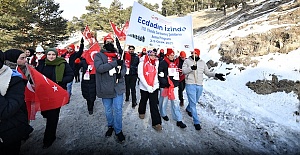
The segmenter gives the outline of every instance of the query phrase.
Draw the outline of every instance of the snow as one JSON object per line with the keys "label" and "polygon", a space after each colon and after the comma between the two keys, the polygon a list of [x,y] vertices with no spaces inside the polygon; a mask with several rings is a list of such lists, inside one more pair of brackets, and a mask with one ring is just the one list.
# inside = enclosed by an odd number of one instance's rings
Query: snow
{"label": "snow", "polygon": [[[206,61],[211,59],[219,64],[214,71],[218,73],[231,73],[226,76],[226,81],[221,81],[206,77],[204,81],[204,91],[197,106],[198,114],[202,122],[202,131],[195,131],[192,120],[185,111],[188,101],[185,93],[185,106],[181,108],[184,123],[189,127],[181,130],[172,119],[167,122],[162,120],[163,132],[157,132],[151,126],[151,119],[148,105],[145,120],[139,119],[137,108],[133,109],[130,102],[124,102],[123,109],[123,131],[127,141],[123,144],[117,143],[115,137],[105,138],[104,134],[107,130],[104,109],[101,99],[95,100],[94,115],[88,115],[86,103],[81,94],[80,83],[73,83],[73,93],[70,103],[61,109],[60,118],[57,131],[57,139],[49,149],[42,149],[42,142],[45,125],[45,121],[39,113],[37,119],[30,122],[35,130],[27,141],[22,145],[21,154],[138,154],[258,154],[300,154],[300,144],[300,116],[293,113],[299,110],[300,104],[296,94],[280,92],[264,95],[256,94],[245,85],[248,81],[252,82],[259,79],[271,79],[270,75],[275,74],[279,79],[300,80],[300,65],[296,58],[300,58],[300,49],[284,54],[275,53],[253,58],[259,61],[256,67],[247,67],[242,72],[238,69],[241,65],[226,64],[218,61],[220,56],[217,50],[221,42],[235,36],[245,36],[252,33],[264,32],[275,27],[287,25],[268,25],[266,21],[259,25],[255,25],[255,21],[265,21],[260,17],[247,22],[252,28],[246,27],[238,31],[239,25],[222,31],[218,29],[213,35],[209,34],[196,35],[194,45],[201,50],[201,58]],[[209,50],[211,44],[217,44],[216,48]],[[171,118],[170,106],[167,114]],[[227,71],[226,68],[233,68]],[[139,100],[139,90],[137,94]]]}

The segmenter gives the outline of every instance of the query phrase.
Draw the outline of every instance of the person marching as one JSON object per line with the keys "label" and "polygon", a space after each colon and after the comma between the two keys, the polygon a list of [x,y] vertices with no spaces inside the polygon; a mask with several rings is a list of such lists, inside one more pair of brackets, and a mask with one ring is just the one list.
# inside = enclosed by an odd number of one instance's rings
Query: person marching
{"label": "person marching", "polygon": [[[159,101],[160,114],[165,121],[168,121],[169,119],[166,113],[166,110],[169,99],[171,102],[171,110],[173,119],[177,121],[176,125],[180,127],[181,128],[186,128],[186,126],[182,121],[182,117],[179,106],[178,99],[178,95],[174,95],[178,93],[179,78],[178,65],[177,63],[176,65],[174,58],[175,54],[173,50],[171,48],[167,48],[167,53],[164,59],[165,60],[160,61],[158,69],[159,75],[158,77],[160,85],[160,92],[161,90]],[[168,95],[163,95],[166,94]]]}
{"label": "person marching", "polygon": [[186,57],[186,53],[183,51],[181,51],[179,57],[174,60],[178,63],[179,75],[179,82],[178,95],[180,102],[180,106],[184,106],[183,92],[185,88],[185,76],[182,72],[182,67],[184,60],[185,62]]}
{"label": "person marching", "polygon": [[125,92],[125,82],[124,77],[126,73],[126,67],[122,59],[121,60],[116,48],[114,46],[114,40],[109,35],[104,38],[104,45],[100,52],[95,55],[94,64],[96,71],[96,89],[97,97],[102,98],[103,105],[104,105],[107,122],[108,129],[104,136],[110,137],[114,130],[119,142],[125,142],[125,137],[122,131],[122,113],[123,99],[124,99],[123,95]]}
{"label": "person marching", "polygon": [[196,130],[201,130],[200,120],[199,119],[196,107],[196,105],[202,93],[203,89],[203,74],[204,74],[209,77],[215,77],[223,81],[225,80],[223,76],[225,76],[223,74],[213,73],[215,72],[210,72],[206,64],[203,60],[200,59],[200,50],[198,49],[194,49],[194,51],[190,57],[185,60],[182,67],[182,71],[186,76],[185,81],[186,79],[186,91],[188,99],[188,106],[186,107],[186,111],[191,118],[192,116],[193,120],[194,126]]}
{"label": "person marching", "polygon": [[155,130],[160,131],[162,130],[161,122],[161,118],[159,112],[157,104],[158,104],[158,93],[159,89],[158,74],[158,68],[159,62],[156,56],[155,52],[150,50],[149,52],[148,50],[148,55],[143,56],[141,59],[142,60],[138,66],[138,76],[140,80],[140,85],[139,83],[141,97],[139,106],[138,110],[140,119],[144,119],[145,117],[146,107],[148,99],[149,99],[150,111],[152,122],[152,126]]}
{"label": "person marching", "polygon": [[[67,90],[67,83],[71,82],[74,78],[74,74],[72,69],[69,65],[64,58],[58,57],[58,53],[56,49],[54,48],[50,48],[45,51],[46,58],[44,59],[39,60],[38,65],[35,69],[51,80],[56,83],[64,89]],[[44,149],[49,147],[52,145],[56,138],[56,134],[57,126],[59,118],[60,111],[60,107],[58,108],[49,110],[41,111],[42,116],[47,119],[45,133],[44,132],[43,147]]]}
{"label": "person marching", "polygon": [[131,90],[132,104],[132,108],[133,108],[137,105],[136,92],[136,83],[138,75],[138,69],[139,59],[135,52],[134,54],[135,48],[135,47],[131,45],[128,48],[129,52],[126,52],[125,55],[125,64],[127,68],[125,77],[126,95],[125,102],[129,101],[130,92]]}

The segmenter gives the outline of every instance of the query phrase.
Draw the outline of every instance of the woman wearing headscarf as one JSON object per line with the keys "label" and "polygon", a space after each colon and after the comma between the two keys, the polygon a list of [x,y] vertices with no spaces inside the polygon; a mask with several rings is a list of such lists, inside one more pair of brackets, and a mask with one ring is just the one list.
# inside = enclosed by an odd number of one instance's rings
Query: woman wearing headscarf
{"label": "woman wearing headscarf", "polygon": [[[66,90],[67,88],[67,83],[72,81],[74,77],[74,75],[73,71],[69,65],[64,58],[58,57],[58,53],[56,49],[54,48],[50,48],[45,51],[46,58],[44,59],[39,60],[38,65],[36,69],[38,71],[54,82],[56,83],[64,89]],[[59,118],[60,108],[56,108],[56,109],[47,110],[45,111],[41,111],[42,116],[47,119],[46,127],[44,135],[43,144],[43,148],[47,148],[50,147],[55,140],[56,138],[56,131]]]}
{"label": "woman wearing headscarf", "polygon": [[26,106],[24,100],[24,95],[25,85],[22,79],[21,74],[14,69],[12,69],[4,64],[4,53],[0,50],[0,77],[1,81],[0,88],[0,154],[19,154],[21,144],[21,140],[29,134],[34,129],[28,124],[28,120]]}

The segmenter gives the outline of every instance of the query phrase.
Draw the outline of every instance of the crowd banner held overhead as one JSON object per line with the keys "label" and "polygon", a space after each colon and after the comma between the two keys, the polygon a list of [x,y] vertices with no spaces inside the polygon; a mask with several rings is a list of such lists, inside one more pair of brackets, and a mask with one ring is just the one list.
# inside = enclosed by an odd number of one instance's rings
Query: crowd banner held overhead
{"label": "crowd banner held overhead", "polygon": [[192,17],[188,16],[173,18],[168,18],[161,15],[155,12],[150,10],[142,5],[136,2],[134,2],[131,15],[128,29],[126,35],[126,44],[131,45],[144,46],[160,48],[172,48],[177,50],[192,51],[194,50],[193,43],[193,36],[192,21]]}

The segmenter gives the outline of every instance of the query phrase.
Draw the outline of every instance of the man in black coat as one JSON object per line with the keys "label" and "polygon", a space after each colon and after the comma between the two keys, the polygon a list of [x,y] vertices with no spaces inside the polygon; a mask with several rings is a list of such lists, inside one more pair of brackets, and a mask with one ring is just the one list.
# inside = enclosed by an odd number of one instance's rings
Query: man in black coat
{"label": "man in black coat", "polygon": [[130,91],[131,91],[132,102],[132,106],[133,108],[137,105],[136,100],[136,83],[138,75],[137,70],[139,62],[139,59],[136,53],[134,53],[135,49],[135,47],[131,45],[128,48],[129,51],[125,53],[125,64],[127,68],[127,72],[125,76],[126,93],[126,97],[125,101],[129,101]]}

